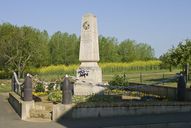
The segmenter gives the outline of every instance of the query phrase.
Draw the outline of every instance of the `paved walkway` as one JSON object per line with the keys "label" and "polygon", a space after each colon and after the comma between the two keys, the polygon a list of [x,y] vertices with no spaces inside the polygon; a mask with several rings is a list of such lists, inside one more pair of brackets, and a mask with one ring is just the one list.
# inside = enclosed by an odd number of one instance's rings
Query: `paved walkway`
{"label": "paved walkway", "polygon": [[20,118],[15,112],[10,105],[7,100],[8,95],[6,94],[0,94],[0,128],[52,128],[136,128],[157,128],[167,128],[165,127],[174,128],[179,128],[183,127],[186,128],[190,128],[191,126],[191,112],[189,113],[178,113],[170,114],[150,115],[135,116],[119,117],[105,118],[91,119],[93,118],[85,119],[75,119],[71,120],[67,119],[61,119],[60,121],[56,122],[41,123],[29,122],[20,120]]}
{"label": "paved walkway", "polygon": [[63,126],[58,123],[53,122],[43,123],[39,122],[41,123],[36,123],[32,122],[22,121],[20,118],[8,102],[7,100],[8,96],[7,94],[0,94],[0,128],[61,128],[65,127]]}

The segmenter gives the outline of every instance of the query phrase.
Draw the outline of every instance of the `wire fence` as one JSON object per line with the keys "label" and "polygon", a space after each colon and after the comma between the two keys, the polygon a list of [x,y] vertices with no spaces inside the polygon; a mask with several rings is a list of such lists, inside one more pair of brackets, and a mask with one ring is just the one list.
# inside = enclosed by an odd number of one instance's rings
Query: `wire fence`
{"label": "wire fence", "polygon": [[156,84],[160,85],[173,86],[176,84],[177,76],[176,74],[172,73],[144,73],[140,72],[142,73],[131,74],[127,74],[128,81],[131,82],[145,84]]}
{"label": "wire fence", "polygon": [[[145,73],[139,72],[141,73],[136,73],[126,74],[129,84],[129,86],[111,86],[110,84],[109,89],[112,90],[126,90],[121,93],[121,95],[122,95],[128,99],[133,99],[138,100],[136,99],[147,100],[145,101],[149,100],[153,101],[154,100],[164,100],[168,101],[170,99],[176,99],[176,95],[177,81],[179,74],[171,73],[158,73],[160,72],[152,73]],[[111,90],[110,92],[112,92]]]}

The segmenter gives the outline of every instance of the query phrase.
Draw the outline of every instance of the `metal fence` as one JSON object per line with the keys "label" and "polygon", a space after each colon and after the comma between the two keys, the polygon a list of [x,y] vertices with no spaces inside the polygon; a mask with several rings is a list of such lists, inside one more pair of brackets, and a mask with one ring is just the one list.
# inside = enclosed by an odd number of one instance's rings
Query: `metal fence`
{"label": "metal fence", "polygon": [[172,86],[176,83],[177,77],[177,75],[173,73],[148,73],[140,72],[142,73],[128,74],[127,75],[128,81],[131,82],[137,83],[148,84],[162,84],[160,85],[168,84]]}
{"label": "metal fence", "polygon": [[24,83],[19,82],[17,75],[14,71],[13,74],[11,83],[11,87],[12,91],[16,92],[19,96],[22,96],[23,89]]}

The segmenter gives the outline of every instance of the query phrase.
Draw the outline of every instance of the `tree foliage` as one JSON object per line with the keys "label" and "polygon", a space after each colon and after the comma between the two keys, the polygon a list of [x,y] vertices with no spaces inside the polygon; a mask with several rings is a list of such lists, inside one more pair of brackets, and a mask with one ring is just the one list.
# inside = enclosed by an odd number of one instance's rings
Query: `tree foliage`
{"label": "tree foliage", "polygon": [[6,23],[5,23],[0,26],[0,61],[1,59],[3,63],[1,66],[9,70],[9,71],[16,70],[18,73],[19,78],[22,72],[30,65],[34,65],[35,66],[47,64],[46,62],[48,59],[48,52],[46,46],[47,48],[47,39],[44,39],[43,35],[40,31],[33,28],[24,26],[25,27],[19,27]]}
{"label": "tree foliage", "polygon": [[116,62],[120,61],[120,57],[118,53],[118,44],[117,39],[113,37],[114,38],[109,37],[99,36],[99,43],[100,57],[100,61],[103,62]]}
{"label": "tree foliage", "polygon": [[167,53],[163,54],[160,58],[161,61],[162,59],[163,65],[167,65],[170,69],[172,65],[173,66],[177,67],[177,66],[181,67],[187,63],[191,64],[191,40],[187,39],[184,41],[179,43],[177,47],[175,47],[177,48],[173,47],[170,49],[169,49]]}
{"label": "tree foliage", "polygon": [[[80,38],[74,34],[63,33],[59,31],[50,36],[48,34],[45,30],[41,31],[35,28],[27,26],[23,26],[19,27],[8,23],[0,24],[0,70],[13,71],[17,71],[19,76],[23,74],[26,69],[33,67],[38,67],[63,64],[67,65],[79,63],[79,52]],[[137,43],[136,41],[128,39],[119,43],[115,37],[109,37],[99,36],[99,40],[100,62],[129,62],[137,60],[148,60],[153,59],[154,55],[154,51],[150,45],[143,43]]]}
{"label": "tree foliage", "polygon": [[52,36],[49,43],[50,57],[50,63],[55,65],[60,64],[64,64],[68,65],[71,64],[78,63],[79,42],[79,38],[74,34],[70,35],[67,33],[62,33],[58,31],[54,34]]}
{"label": "tree foliage", "polygon": [[126,40],[122,41],[119,45],[119,54],[121,58],[121,61],[124,62],[131,62],[137,60],[150,60],[154,58],[154,49],[149,45],[145,43],[136,43],[136,41],[128,39],[129,40]]}

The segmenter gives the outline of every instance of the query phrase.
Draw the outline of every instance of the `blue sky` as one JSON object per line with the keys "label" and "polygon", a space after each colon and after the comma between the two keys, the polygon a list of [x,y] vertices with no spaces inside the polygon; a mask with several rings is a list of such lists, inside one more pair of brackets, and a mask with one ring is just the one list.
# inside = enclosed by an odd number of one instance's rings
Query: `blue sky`
{"label": "blue sky", "polygon": [[143,43],[147,43],[152,46],[155,50],[155,54],[157,57],[166,52],[170,48],[174,45],[175,46],[181,41],[185,39],[191,39],[191,0],[66,0],[8,0],[0,0],[0,23],[7,22],[20,26],[25,25],[34,27],[43,30],[43,29],[47,30],[50,35],[57,31],[73,33],[80,35],[80,29],[81,19],[84,14],[88,12],[91,12],[98,17],[98,22],[99,34],[106,36],[114,36],[120,41],[127,39],[132,39],[138,42]]}

